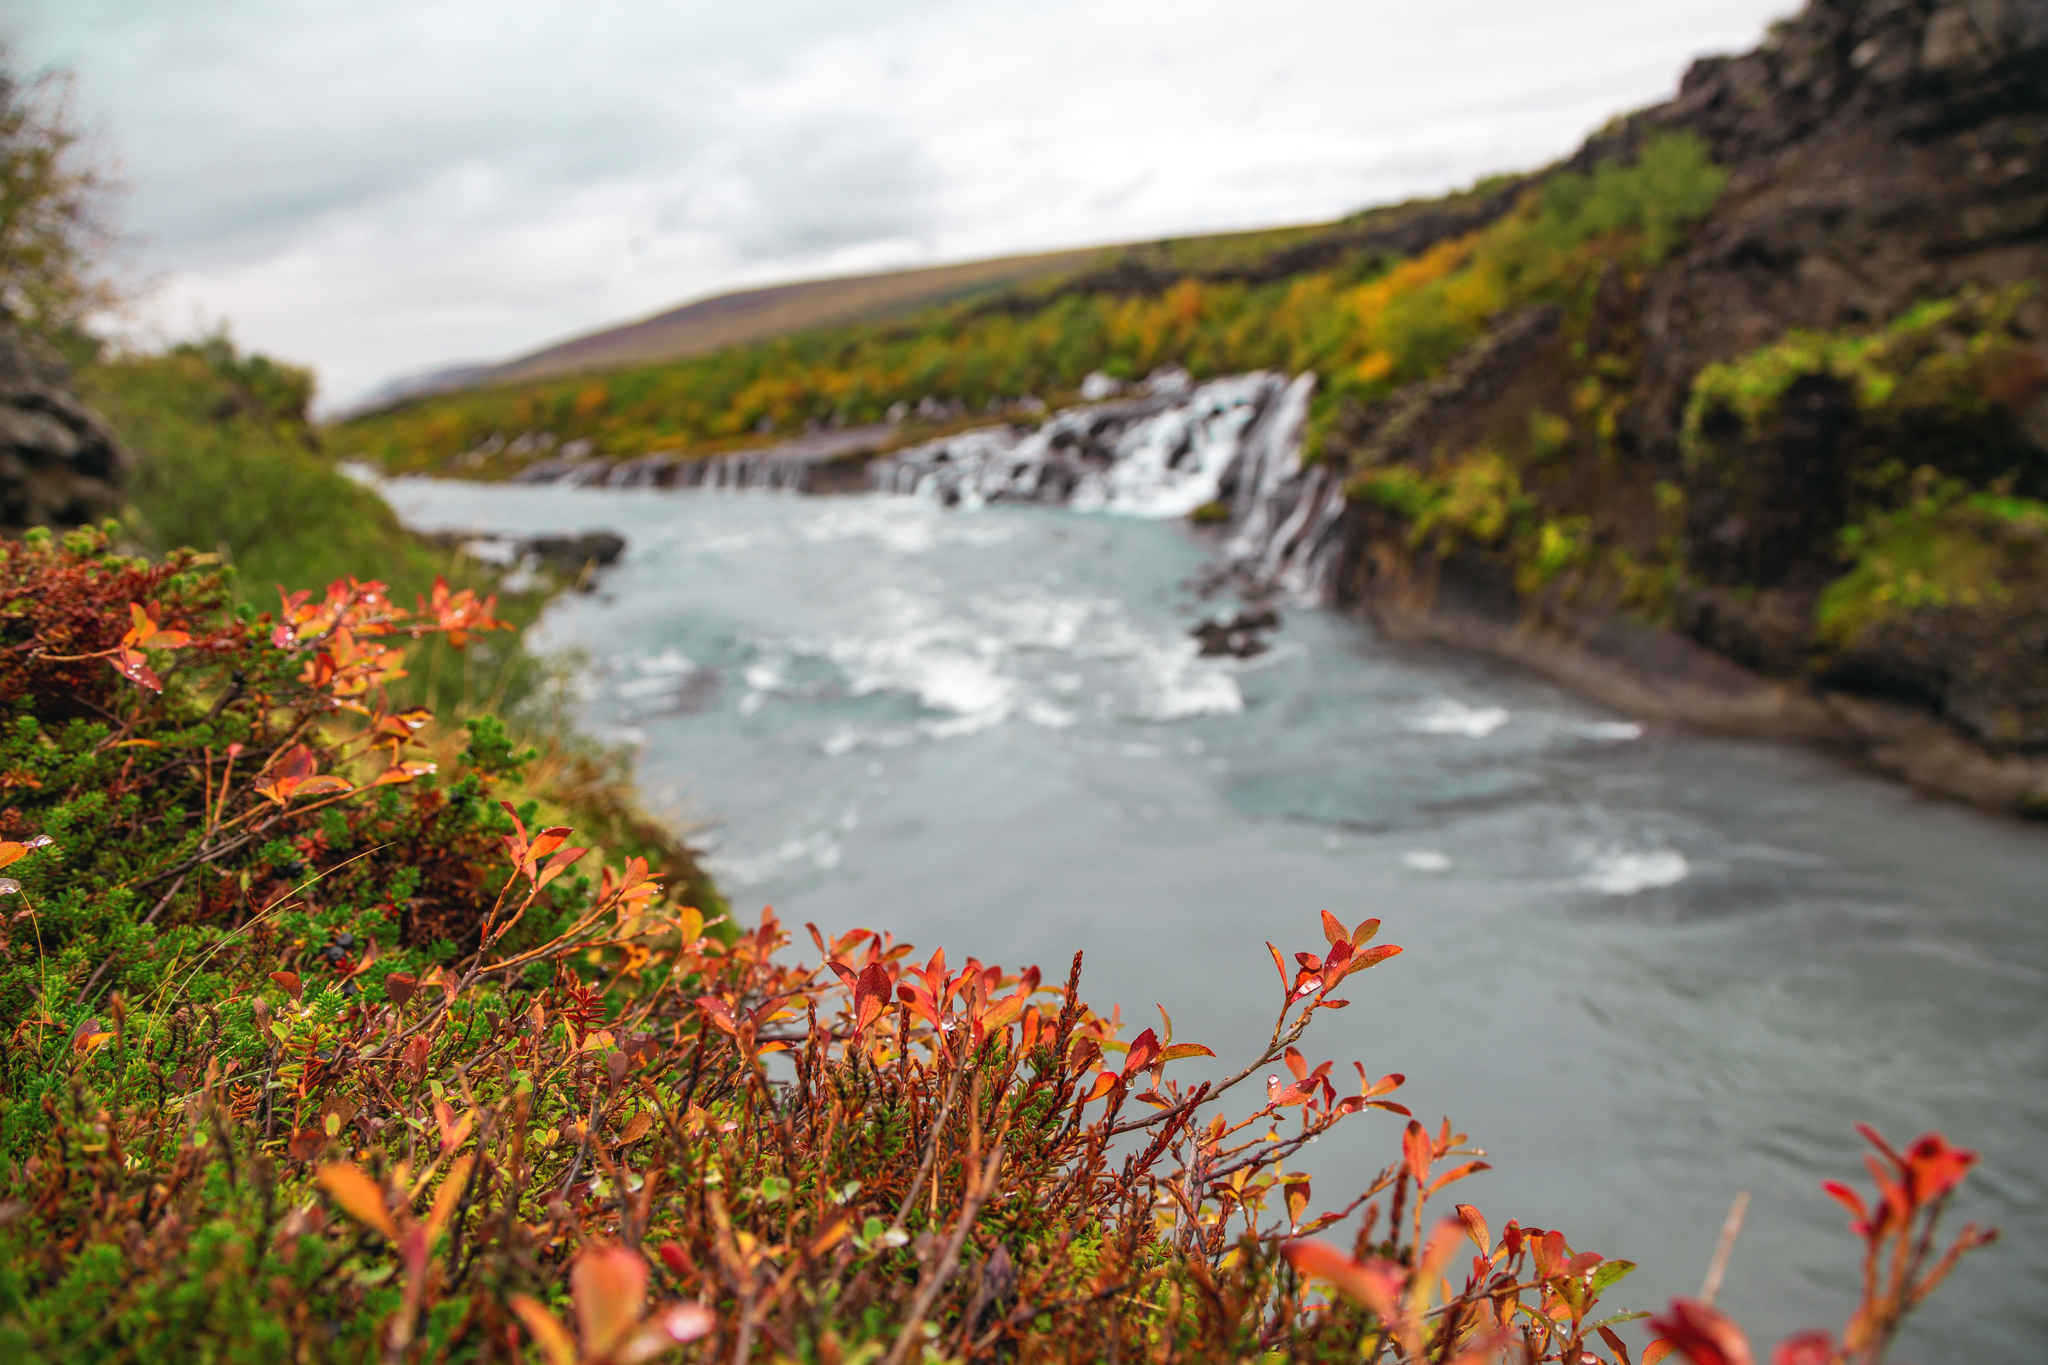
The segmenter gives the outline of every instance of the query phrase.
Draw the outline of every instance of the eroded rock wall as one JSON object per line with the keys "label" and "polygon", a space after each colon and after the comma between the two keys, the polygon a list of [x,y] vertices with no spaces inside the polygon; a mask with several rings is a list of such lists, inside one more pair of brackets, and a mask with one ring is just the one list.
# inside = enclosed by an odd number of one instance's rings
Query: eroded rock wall
{"label": "eroded rock wall", "polygon": [[120,510],[130,461],[108,425],[72,391],[68,369],[48,348],[0,319],[0,533],[17,534],[31,526],[74,527],[112,516]]}

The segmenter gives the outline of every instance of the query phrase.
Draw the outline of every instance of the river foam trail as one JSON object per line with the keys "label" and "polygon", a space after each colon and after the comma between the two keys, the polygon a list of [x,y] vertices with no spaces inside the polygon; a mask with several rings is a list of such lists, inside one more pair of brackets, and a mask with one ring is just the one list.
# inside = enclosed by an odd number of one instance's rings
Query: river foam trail
{"label": "river foam trail", "polygon": [[[541,634],[587,654],[585,723],[638,751],[643,788],[670,815],[696,821],[735,905],[840,930],[857,924],[1054,975],[1085,948],[1087,997],[1138,1018],[1164,1003],[1181,1035],[1235,1058],[1265,1037],[1277,988],[1262,942],[1316,949],[1316,911],[1381,919],[1406,955],[1360,979],[1313,1053],[1412,1077],[1402,1095],[1427,1122],[1447,1112],[1489,1152],[1495,1169],[1459,1188],[1499,1226],[1511,1215],[1643,1266],[1614,1301],[1647,1308],[1695,1290],[1732,1195],[1755,1196],[1723,1299],[1763,1340],[1840,1318],[1853,1294],[1854,1243],[1816,1182],[1856,1171],[1859,1118],[1900,1139],[1937,1127],[1987,1156],[1960,1214],[2003,1224],[2007,1237],[1944,1287],[1899,1355],[1924,1362],[2031,1359],[2048,1332],[2048,896],[2048,841],[2040,830],[1933,803],[1799,749],[1708,740],[1639,725],[1482,661],[1378,642],[1355,623],[1313,610],[1290,611],[1270,653],[1247,661],[1201,659],[1186,632],[1199,608],[1179,586],[1209,554],[1180,525],[1025,506],[948,511],[924,499],[507,488],[405,481],[385,490],[414,525],[527,532],[615,528],[631,546],[596,594],[562,599]],[[1319,1207],[1336,1203],[1397,1150],[1397,1125],[1373,1115],[1306,1152]]]}

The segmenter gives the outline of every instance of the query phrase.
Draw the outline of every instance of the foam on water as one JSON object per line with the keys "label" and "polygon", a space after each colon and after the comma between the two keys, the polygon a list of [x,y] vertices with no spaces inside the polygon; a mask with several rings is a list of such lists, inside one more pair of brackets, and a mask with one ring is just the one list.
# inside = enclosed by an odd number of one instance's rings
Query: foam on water
{"label": "foam on water", "polygon": [[1629,896],[1648,890],[1672,886],[1685,879],[1692,870],[1684,855],[1672,849],[1635,850],[1605,849],[1591,853],[1587,858],[1588,869],[1579,880],[1579,885],[1606,896]]}
{"label": "foam on water", "polygon": [[1498,706],[1474,707],[1452,699],[1441,699],[1406,723],[1413,732],[1485,738],[1509,722],[1510,712]]}

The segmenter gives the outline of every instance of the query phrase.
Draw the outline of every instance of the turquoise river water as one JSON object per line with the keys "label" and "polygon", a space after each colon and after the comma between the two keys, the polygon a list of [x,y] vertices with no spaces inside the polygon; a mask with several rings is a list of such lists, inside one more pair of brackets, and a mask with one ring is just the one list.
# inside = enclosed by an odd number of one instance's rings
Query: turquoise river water
{"label": "turquoise river water", "polygon": [[[1733,1194],[1754,1196],[1721,1300],[1763,1344],[1804,1325],[1838,1326],[1853,1298],[1857,1246],[1817,1182],[1860,1173],[1858,1119],[1900,1140],[1935,1127],[1985,1154],[1957,1212],[2006,1230],[1941,1290],[1897,1354],[1920,1363],[2041,1359],[2048,1336],[2048,831],[1927,800],[1815,752],[1637,726],[1527,676],[1464,656],[1389,643],[1332,612],[1290,610],[1269,654],[1247,661],[1198,659],[1186,632],[1203,608],[1183,586],[1210,552],[1180,525],[1042,509],[943,510],[914,499],[498,487],[406,480],[383,490],[414,526],[520,532],[613,528],[631,547],[594,594],[565,596],[542,623],[542,643],[581,651],[584,724],[638,751],[641,785],[657,809],[692,826],[738,910],[839,930],[859,925],[1058,978],[1075,948],[1086,950],[1085,997],[1142,1022],[1164,1004],[1180,1037],[1242,1059],[1265,1039],[1279,986],[1262,942],[1316,951],[1321,908],[1351,922],[1374,914],[1406,952],[1349,987],[1354,1006],[1311,1033],[1311,1055],[1409,1075],[1403,1097],[1427,1123],[1450,1113],[1496,1167],[1458,1188],[1493,1221],[1563,1228],[1575,1246],[1640,1263],[1609,1302],[1647,1308],[1696,1290]],[[1341,1203],[1399,1149],[1397,1119],[1358,1117],[1305,1153],[1321,1208]]]}

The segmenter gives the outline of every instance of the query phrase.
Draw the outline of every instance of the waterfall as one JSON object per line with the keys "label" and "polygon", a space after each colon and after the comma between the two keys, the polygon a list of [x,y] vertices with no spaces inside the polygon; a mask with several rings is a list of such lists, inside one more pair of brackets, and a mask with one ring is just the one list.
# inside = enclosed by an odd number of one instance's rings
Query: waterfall
{"label": "waterfall", "polygon": [[[971,508],[999,502],[1066,505],[1079,510],[1152,518],[1225,515],[1224,564],[1238,578],[1303,600],[1322,600],[1330,591],[1344,505],[1343,478],[1324,465],[1303,462],[1303,445],[1316,376],[1257,371],[1191,383],[1183,369],[1163,372],[1133,394],[1061,409],[1033,426],[1004,423],[958,431],[865,460],[864,475],[850,464],[836,469],[827,487],[837,491],[862,478],[870,491]],[[543,460],[522,471],[513,481],[561,486],[796,492],[816,492],[824,465],[872,453],[895,434],[891,426],[812,434],[776,445],[695,458],[668,449],[618,461],[589,454]]]}
{"label": "waterfall", "polygon": [[1303,465],[1302,450],[1316,377],[1260,371],[1202,382],[1157,385],[1144,396],[1062,409],[1034,430],[1005,425],[953,433],[873,460],[867,467],[867,486],[877,493],[922,497],[950,506],[974,507],[994,502],[1052,503],[1115,514],[1167,518],[1220,504],[1229,514],[1224,564],[1237,576],[1302,600],[1322,600],[1330,591],[1344,501],[1341,477],[1320,464]]}
{"label": "waterfall", "polygon": [[600,485],[612,488],[674,488],[808,492],[818,485],[821,468],[838,461],[859,459],[884,445],[894,434],[893,426],[881,424],[835,430],[823,430],[768,446],[690,459],[680,450],[661,450],[626,459],[612,459],[588,453],[588,443],[578,441],[586,453],[538,461],[513,476],[512,482],[567,487]]}

